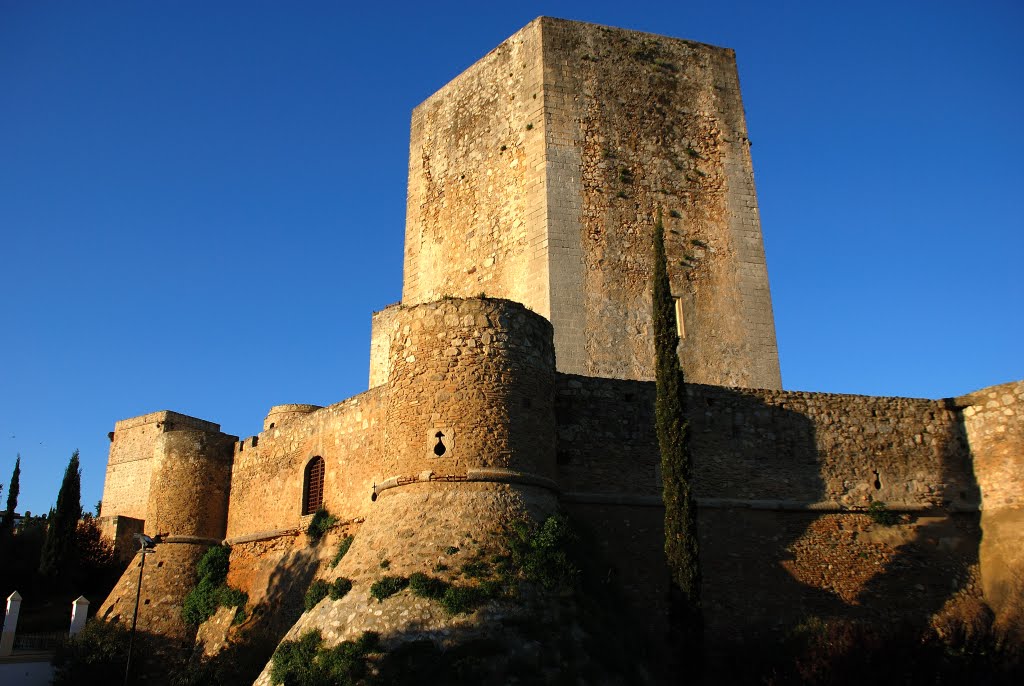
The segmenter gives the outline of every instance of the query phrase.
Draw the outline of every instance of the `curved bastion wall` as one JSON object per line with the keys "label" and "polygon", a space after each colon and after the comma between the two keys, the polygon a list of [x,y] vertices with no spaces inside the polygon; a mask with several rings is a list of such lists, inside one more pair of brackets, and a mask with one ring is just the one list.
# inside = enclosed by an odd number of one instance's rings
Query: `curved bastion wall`
{"label": "curved bastion wall", "polygon": [[145,523],[145,534],[152,536],[180,536],[206,539],[211,542],[220,542],[224,538],[230,487],[233,437],[191,429],[168,432],[160,435],[155,443],[152,481]]}
{"label": "curved bastion wall", "polygon": [[386,477],[407,477],[432,472],[438,475],[466,475],[468,470],[492,470],[517,472],[529,479],[555,479],[554,356],[552,324],[520,304],[508,300],[449,298],[400,310],[389,349],[384,451],[381,456],[381,469]]}

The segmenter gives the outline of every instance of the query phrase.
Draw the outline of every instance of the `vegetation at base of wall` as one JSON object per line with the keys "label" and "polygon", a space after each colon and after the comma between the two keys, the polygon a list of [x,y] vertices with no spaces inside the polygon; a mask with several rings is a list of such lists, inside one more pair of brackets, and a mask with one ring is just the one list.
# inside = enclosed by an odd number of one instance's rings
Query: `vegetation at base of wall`
{"label": "vegetation at base of wall", "polygon": [[228,586],[226,582],[230,558],[230,546],[213,546],[205,553],[196,566],[197,584],[184,599],[182,610],[183,619],[187,624],[197,626],[209,619],[221,607],[236,607],[236,612],[233,622],[238,623],[246,618],[245,608],[249,596],[240,590]]}
{"label": "vegetation at base of wall", "polygon": [[[692,461],[689,451],[685,416],[684,381],[678,355],[679,340],[675,318],[675,305],[667,272],[663,222],[659,213],[654,230],[654,269],[652,289],[653,317],[656,357],[656,397],[655,420],[661,459],[665,513],[665,551],[671,579],[669,605],[669,627],[672,645],[680,646],[679,661],[697,675],[703,655],[703,616],[701,604],[701,588],[702,584],[697,537],[697,510],[692,487]],[[692,157],[699,156],[689,147],[686,152]]]}
{"label": "vegetation at base of wall", "polygon": [[88,621],[82,631],[74,638],[59,645],[53,661],[55,668],[53,686],[78,686],[82,684],[116,684],[122,682],[127,658],[129,631],[116,622],[106,622],[95,618]]}
{"label": "vegetation at base of wall", "polygon": [[409,576],[409,587],[413,594],[420,597],[438,601],[447,612],[453,615],[471,612],[481,605],[503,595],[503,586],[499,581],[489,580],[473,586],[465,585],[455,585],[441,579],[421,573],[415,573]]}
{"label": "vegetation at base of wall", "polygon": [[323,640],[319,630],[311,630],[302,635],[297,641],[286,641],[280,644],[272,657],[271,684],[312,686],[327,685],[348,686],[363,683],[369,672],[367,656],[377,650],[379,645],[379,635],[373,632],[364,632],[357,641],[344,641],[331,648],[323,648]]}
{"label": "vegetation at base of wall", "polygon": [[549,591],[569,592],[575,588],[581,571],[572,558],[571,549],[579,542],[579,538],[563,515],[552,515],[537,527],[523,521],[514,522],[505,536],[508,558],[498,557],[497,562],[502,570],[519,570],[527,580],[538,583]]}
{"label": "vegetation at base of wall", "polygon": [[385,576],[371,584],[370,595],[379,602],[399,592],[407,587],[409,583],[409,578],[404,576]]}
{"label": "vegetation at base of wall", "polygon": [[349,535],[342,538],[338,545],[335,555],[330,564],[331,568],[335,568],[340,562],[349,550],[354,540],[354,536]]}
{"label": "vegetation at base of wall", "polygon": [[884,526],[892,526],[900,523],[901,519],[899,514],[888,509],[883,501],[873,501],[869,506],[866,512],[874,523]]}
{"label": "vegetation at base of wall", "polygon": [[308,538],[314,545],[320,542],[323,537],[339,520],[323,508],[319,508],[314,514],[307,528],[306,533]]}

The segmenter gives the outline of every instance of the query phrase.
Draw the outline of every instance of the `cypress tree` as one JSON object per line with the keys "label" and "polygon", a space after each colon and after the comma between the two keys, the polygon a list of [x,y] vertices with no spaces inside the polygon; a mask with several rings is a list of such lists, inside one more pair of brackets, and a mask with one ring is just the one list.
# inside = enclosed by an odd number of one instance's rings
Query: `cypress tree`
{"label": "cypress tree", "polygon": [[80,484],[79,451],[75,450],[68,464],[57,499],[57,504],[51,515],[41,555],[39,571],[42,575],[53,578],[63,576],[65,572],[70,571],[75,563],[77,525],[82,513],[80,501]]}
{"label": "cypress tree", "polygon": [[5,536],[11,533],[13,529],[15,511],[20,490],[20,454],[17,454],[15,467],[9,485],[8,491],[7,506],[1,523],[0,521],[0,536]]}
{"label": "cypress tree", "polygon": [[662,217],[659,212],[654,231],[653,322],[656,354],[656,428],[661,456],[665,513],[665,550],[671,579],[669,601],[669,623],[672,652],[679,656],[683,667],[694,677],[699,673],[703,650],[703,618],[701,604],[701,574],[698,552],[697,514],[692,485],[692,462],[688,447],[683,374],[677,352],[679,341],[674,303],[668,278]]}

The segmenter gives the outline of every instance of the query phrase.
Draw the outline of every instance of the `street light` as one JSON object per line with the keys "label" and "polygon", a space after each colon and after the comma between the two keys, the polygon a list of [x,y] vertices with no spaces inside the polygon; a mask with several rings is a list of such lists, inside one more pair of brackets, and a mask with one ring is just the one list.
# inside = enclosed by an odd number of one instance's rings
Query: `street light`
{"label": "street light", "polygon": [[139,541],[140,547],[138,552],[142,556],[139,568],[140,569],[137,586],[137,592],[130,635],[124,682],[124,686],[128,686],[133,644],[136,630],[137,620],[145,560],[147,554],[154,552],[156,541],[152,538],[144,534],[138,533],[133,537]]}

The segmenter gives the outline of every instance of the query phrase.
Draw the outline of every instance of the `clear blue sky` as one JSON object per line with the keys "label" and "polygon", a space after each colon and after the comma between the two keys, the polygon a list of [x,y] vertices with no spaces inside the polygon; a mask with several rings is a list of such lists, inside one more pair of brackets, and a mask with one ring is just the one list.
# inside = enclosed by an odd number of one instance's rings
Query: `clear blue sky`
{"label": "clear blue sky", "polygon": [[1024,6],[1019,2],[670,2],[360,3],[356,10],[340,2],[0,2],[0,482],[7,484],[18,451],[24,460],[19,510],[46,511],[53,502],[70,453],[81,448],[85,507],[100,499],[110,430],[122,418],[167,408],[221,423],[225,431],[243,436],[256,433],[269,406],[292,401],[328,405],[366,389],[370,312],[400,299],[409,115],[413,107],[520,27],[542,14],[632,28],[731,47],[737,52],[761,208],[785,388],[941,398],[1024,377],[1022,304],[1024,293],[1024,170]]}

